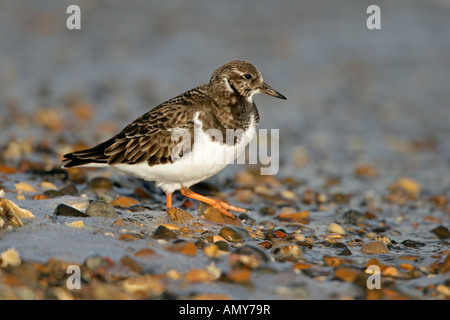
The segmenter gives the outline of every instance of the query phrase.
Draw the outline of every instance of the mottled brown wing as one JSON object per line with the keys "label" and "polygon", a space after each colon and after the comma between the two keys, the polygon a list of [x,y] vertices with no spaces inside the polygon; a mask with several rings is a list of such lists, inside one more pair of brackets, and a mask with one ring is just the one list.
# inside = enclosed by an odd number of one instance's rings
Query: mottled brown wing
{"label": "mottled brown wing", "polygon": [[193,143],[194,117],[198,111],[199,118],[212,126],[219,126],[217,120],[211,113],[213,100],[198,87],[193,89],[162,104],[151,110],[134,121],[126,127],[118,134],[112,138],[90,149],[73,152],[65,155],[64,167],[71,167],[93,163],[100,163],[112,165],[119,164],[133,164],[146,162],[150,165],[172,163],[173,149],[178,145],[176,156],[182,156],[183,148],[178,148],[183,138],[178,135],[176,140],[171,137],[177,130],[181,129],[190,134],[190,149]]}
{"label": "mottled brown wing", "polygon": [[[193,136],[194,124],[193,120],[196,112],[196,108],[189,108],[184,105],[180,105],[168,103],[145,114],[129,125],[116,137],[114,143],[105,149],[104,153],[108,158],[107,163],[111,165],[118,164],[132,164],[146,162],[150,165],[163,164],[173,162],[172,155],[173,148],[182,142],[182,137],[177,136],[171,137],[177,129],[182,129],[189,133],[191,138]],[[192,141],[189,147],[192,148]]]}

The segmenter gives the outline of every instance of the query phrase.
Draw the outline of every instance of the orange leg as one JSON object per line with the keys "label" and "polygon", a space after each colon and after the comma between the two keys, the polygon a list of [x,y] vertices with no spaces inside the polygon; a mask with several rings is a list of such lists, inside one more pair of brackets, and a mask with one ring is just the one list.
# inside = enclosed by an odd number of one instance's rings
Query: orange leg
{"label": "orange leg", "polygon": [[170,193],[166,192],[166,209],[170,208],[171,206],[172,208],[172,193]]}
{"label": "orange leg", "polygon": [[195,199],[208,204],[216,208],[226,215],[227,215],[233,218],[236,217],[231,213],[226,210],[230,210],[245,213],[249,211],[246,209],[233,206],[225,202],[207,197],[194,192],[188,188],[185,188],[183,185],[181,188],[181,193],[185,196],[190,198]]}

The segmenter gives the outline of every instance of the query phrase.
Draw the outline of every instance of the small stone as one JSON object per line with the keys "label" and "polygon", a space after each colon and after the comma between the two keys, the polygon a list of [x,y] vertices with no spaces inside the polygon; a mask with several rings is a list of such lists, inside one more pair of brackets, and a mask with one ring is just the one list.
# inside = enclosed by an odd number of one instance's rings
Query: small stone
{"label": "small stone", "polygon": [[203,247],[203,251],[206,256],[210,258],[218,258],[219,256],[219,249],[218,245],[214,244],[212,244],[208,246],[204,248]]}
{"label": "small stone", "polygon": [[148,248],[144,248],[135,252],[134,255],[136,257],[146,257],[154,255],[155,253],[152,249]]}
{"label": "small stone", "polygon": [[224,214],[219,210],[207,204],[202,202],[203,203],[200,203],[197,210],[198,214],[202,216],[205,219],[215,223],[229,224],[237,226],[239,226],[242,224],[240,220],[236,217],[231,217]]}
{"label": "small stone", "polygon": [[48,198],[55,198],[60,197],[65,195],[62,191],[50,189],[45,191],[42,194]]}
{"label": "small stone", "polygon": [[51,197],[43,194],[37,194],[33,196],[33,200],[44,200],[51,199]]}
{"label": "small stone", "polygon": [[171,207],[167,209],[167,212],[171,220],[175,223],[182,224],[187,222],[193,219],[194,218],[191,214],[184,210],[175,207]]}
{"label": "small stone", "polygon": [[25,192],[29,192],[33,193],[37,192],[35,188],[28,183],[26,182],[20,182],[15,184],[15,187],[17,191]]}
{"label": "small stone", "polygon": [[408,240],[404,240],[402,243],[404,246],[416,248],[425,246],[425,243],[424,243],[417,241],[406,239]]}
{"label": "small stone", "polygon": [[128,278],[123,282],[123,286],[126,291],[132,293],[138,293],[142,294],[143,293],[151,297],[157,297],[163,294],[166,289],[164,285],[158,277],[148,274],[144,274],[146,275],[141,275]]}
{"label": "small stone", "polygon": [[283,261],[297,261],[303,254],[299,246],[295,244],[291,244],[287,245],[283,245],[275,248],[274,250],[274,254],[278,255],[278,260]]}
{"label": "small stone", "polygon": [[345,212],[343,216],[344,222],[350,223],[355,225],[360,223],[364,223],[365,219],[365,215],[362,213],[356,210],[349,210]]}
{"label": "small stone", "polygon": [[16,267],[20,265],[21,263],[21,259],[18,251],[14,248],[10,248],[0,253],[0,260],[1,258],[2,267],[6,267],[9,266]]}
{"label": "small stone", "polygon": [[384,235],[377,235],[372,239],[375,241],[380,241],[384,243],[387,247],[390,247],[392,244],[389,238]]}
{"label": "small stone", "polygon": [[437,236],[441,239],[446,239],[450,237],[450,233],[449,229],[441,225],[431,230],[431,232]]}
{"label": "small stone", "polygon": [[336,268],[335,275],[334,273],[335,278],[348,282],[355,282],[355,281],[362,273],[362,272],[356,269],[345,267],[338,267],[340,268]]}
{"label": "small stone", "polygon": [[[65,195],[78,196],[79,194],[76,186],[74,183],[70,182],[59,190],[61,192]],[[44,193],[45,195],[45,192]]]}
{"label": "small stone", "polygon": [[102,256],[98,255],[93,255],[88,257],[84,260],[83,265],[88,269],[95,272],[96,271],[101,267],[106,266],[107,264],[107,262]]}
{"label": "small stone", "polygon": [[408,192],[409,193],[416,195],[419,193],[421,188],[419,183],[409,178],[403,177],[401,178],[399,178],[396,183],[402,189]]}
{"label": "small stone", "polygon": [[244,269],[232,268],[226,275],[226,279],[232,282],[237,283],[249,283],[251,280],[251,271],[248,269]]}
{"label": "small stone", "polygon": [[226,240],[232,242],[242,242],[242,241],[250,239],[250,235],[248,231],[246,229],[239,227],[238,227],[225,226],[220,229],[219,235],[223,237]]}
{"label": "small stone", "polygon": [[95,191],[96,190],[112,190],[113,186],[113,182],[109,179],[104,177],[94,177],[88,184],[88,188]]}
{"label": "small stone", "polygon": [[399,274],[398,270],[394,267],[392,266],[388,266],[382,271],[382,275],[389,277],[397,277]]}
{"label": "small stone", "polygon": [[238,262],[249,268],[253,268],[257,267],[263,263],[271,261],[270,260],[269,256],[259,247],[252,244],[246,244],[239,247],[232,252],[229,257],[229,264],[233,265]]}
{"label": "small stone", "polygon": [[81,220],[77,220],[79,221],[73,221],[69,223],[64,223],[68,226],[75,228],[84,228],[84,222]]}
{"label": "small stone", "polygon": [[379,254],[388,253],[389,251],[385,244],[383,242],[379,241],[372,241],[374,242],[369,242],[363,245],[360,250],[361,250],[362,253],[369,254]]}
{"label": "small stone", "polygon": [[218,248],[220,250],[225,252],[229,252],[230,250],[230,246],[227,241],[218,240],[220,241],[215,241],[214,243]]}
{"label": "small stone", "polygon": [[139,203],[140,202],[136,199],[129,197],[123,196],[121,196],[117,198],[110,202],[111,205],[123,208],[129,207],[135,205]]}
{"label": "small stone", "polygon": [[179,241],[181,242],[177,242],[170,246],[165,248],[167,250],[171,252],[181,253],[182,254],[190,256],[196,256],[197,249],[194,243],[187,241]]}
{"label": "small stone", "polygon": [[297,241],[301,241],[300,242],[305,240],[305,236],[303,234],[299,233],[295,233],[294,235],[294,239]]}
{"label": "small stone", "polygon": [[56,190],[57,188],[55,184],[51,182],[47,181],[43,181],[40,183],[40,187],[44,189],[45,190]]}
{"label": "small stone", "polygon": [[336,223],[330,223],[327,230],[332,233],[333,233],[337,234],[342,235],[346,233],[343,227]]}
{"label": "small stone", "polygon": [[160,225],[162,225],[163,226],[169,229],[169,230],[176,231],[181,229],[180,227],[174,224],[164,223]]}
{"label": "small stone", "polygon": [[4,229],[10,225],[16,227],[24,226],[21,220],[23,218],[34,218],[34,216],[29,210],[23,209],[18,206],[13,202],[8,199],[4,198],[0,198],[0,228]]}
{"label": "small stone", "polygon": [[275,230],[274,233],[275,237],[278,238],[286,238],[288,234],[283,230],[281,229],[277,229],[279,230]]}
{"label": "small stone", "polygon": [[444,285],[442,284],[438,284],[436,287],[436,291],[444,295],[447,299],[450,298],[450,290],[449,286]]}
{"label": "small stone", "polygon": [[213,280],[214,280],[214,278],[207,270],[203,269],[192,269],[185,274],[185,279],[188,283],[192,283],[209,282]]}
{"label": "small stone", "polygon": [[444,262],[440,267],[439,272],[439,274],[448,273],[450,273],[450,254],[448,254]]}
{"label": "small stone", "polygon": [[128,256],[123,256],[120,260],[120,262],[122,266],[127,267],[131,270],[137,273],[141,273],[143,269],[141,265],[135,260]]}
{"label": "small stone", "polygon": [[140,238],[135,234],[123,233],[121,234],[120,234],[118,239],[122,241],[133,241]]}
{"label": "small stone", "polygon": [[259,213],[264,216],[271,216],[275,215],[276,211],[277,210],[273,207],[267,206],[263,206],[265,207],[260,208]]}
{"label": "small stone", "polygon": [[353,263],[348,259],[340,258],[341,257],[331,256],[326,255],[322,258],[325,265],[328,266],[336,267],[342,264],[349,264]]}
{"label": "small stone", "polygon": [[113,206],[108,202],[101,200],[97,200],[89,204],[89,205],[84,213],[88,216],[92,216],[103,217],[113,218],[113,219],[118,217],[118,215],[116,211]]}
{"label": "small stone", "polygon": [[241,190],[236,193],[235,198],[239,203],[251,203],[254,201],[255,197],[255,195],[253,191],[251,190],[247,190]]}
{"label": "small stone", "polygon": [[54,212],[53,214],[57,216],[77,217],[87,217],[89,216],[84,213],[71,206],[61,203],[56,207]]}
{"label": "small stone", "polygon": [[153,238],[156,239],[176,239],[177,237],[176,233],[173,231],[168,229],[168,228],[161,225],[159,225],[155,230],[153,234]]}
{"label": "small stone", "polygon": [[303,223],[307,222],[308,217],[310,212],[306,211],[297,211],[292,208],[288,207],[284,207],[278,215],[278,219],[282,221],[296,222]]}
{"label": "small stone", "polygon": [[399,265],[400,268],[404,270],[408,270],[409,271],[414,269],[414,268],[411,264],[405,263],[403,263]]}
{"label": "small stone", "polygon": [[362,177],[368,177],[372,178],[377,177],[378,173],[377,169],[374,167],[370,165],[358,165],[354,170],[354,172],[355,176]]}

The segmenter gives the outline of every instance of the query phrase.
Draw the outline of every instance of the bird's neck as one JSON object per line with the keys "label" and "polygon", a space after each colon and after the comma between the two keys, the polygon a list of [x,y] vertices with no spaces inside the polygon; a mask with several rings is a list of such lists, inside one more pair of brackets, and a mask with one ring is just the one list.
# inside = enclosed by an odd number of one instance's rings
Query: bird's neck
{"label": "bird's neck", "polygon": [[257,109],[252,99],[248,99],[236,92],[225,87],[218,88],[213,86],[210,90],[210,94],[216,103],[214,107],[216,116],[223,126],[227,129],[240,129],[238,128],[246,129],[251,121],[253,115],[254,120],[258,121],[259,117]]}

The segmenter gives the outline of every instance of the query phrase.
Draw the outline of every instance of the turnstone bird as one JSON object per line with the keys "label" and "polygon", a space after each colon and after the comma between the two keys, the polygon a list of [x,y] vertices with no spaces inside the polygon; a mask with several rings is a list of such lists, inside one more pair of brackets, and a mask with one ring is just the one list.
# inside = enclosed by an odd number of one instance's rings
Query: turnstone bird
{"label": "turnstone bird", "polygon": [[161,104],[143,115],[128,125],[119,133],[110,139],[91,148],[66,154],[63,160],[63,168],[82,166],[100,167],[113,167],[148,181],[154,181],[166,194],[166,208],[172,207],[172,193],[179,189],[183,195],[209,204],[229,216],[234,217],[228,210],[247,213],[246,209],[236,207],[225,202],[198,194],[190,190],[191,186],[216,174],[236,159],[255,135],[260,116],[253,100],[253,94],[263,93],[282,99],[287,99],[263,81],[261,74],[256,67],[245,61],[236,60],[225,64],[213,72],[209,83],[199,86]]}

